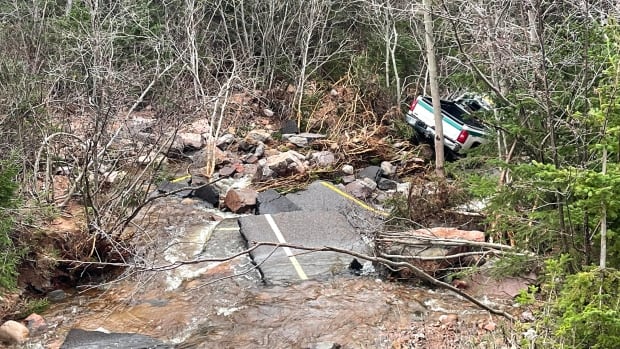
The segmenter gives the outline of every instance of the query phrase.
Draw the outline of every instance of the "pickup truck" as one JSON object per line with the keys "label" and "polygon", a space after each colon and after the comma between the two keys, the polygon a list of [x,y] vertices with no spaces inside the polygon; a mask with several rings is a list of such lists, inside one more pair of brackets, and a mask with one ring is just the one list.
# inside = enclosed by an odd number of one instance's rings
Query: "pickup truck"
{"label": "pickup truck", "polygon": [[[491,110],[491,106],[485,100],[478,96],[464,95],[452,101],[441,100],[441,104],[443,123],[444,143],[447,148],[458,154],[461,154],[486,142],[489,131],[480,121],[476,120],[472,114],[481,110]],[[435,133],[435,122],[432,105],[431,97],[425,96],[419,96],[413,100],[406,115],[406,122],[410,125],[420,134],[429,139],[434,139]]]}

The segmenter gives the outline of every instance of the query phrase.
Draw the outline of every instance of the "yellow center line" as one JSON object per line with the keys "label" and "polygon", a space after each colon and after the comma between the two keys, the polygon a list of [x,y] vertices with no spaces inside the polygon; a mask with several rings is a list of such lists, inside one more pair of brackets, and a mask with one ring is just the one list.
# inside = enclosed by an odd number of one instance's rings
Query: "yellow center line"
{"label": "yellow center line", "polygon": [[175,183],[180,182],[191,177],[191,175],[189,174],[172,180],[170,181],[173,183]]}
{"label": "yellow center line", "polygon": [[[288,257],[293,266],[301,280],[307,280],[308,278],[300,264],[294,255],[289,247],[283,247],[284,252]],[[281,232],[270,214],[264,214],[267,221],[279,242],[284,244],[286,242]]]}
{"label": "yellow center line", "polygon": [[346,198],[352,201],[358,205],[368,210],[383,216],[389,216],[389,213],[378,210],[368,205],[362,201],[358,199],[339,189],[332,184],[327,182],[321,181],[320,183],[329,189]]}

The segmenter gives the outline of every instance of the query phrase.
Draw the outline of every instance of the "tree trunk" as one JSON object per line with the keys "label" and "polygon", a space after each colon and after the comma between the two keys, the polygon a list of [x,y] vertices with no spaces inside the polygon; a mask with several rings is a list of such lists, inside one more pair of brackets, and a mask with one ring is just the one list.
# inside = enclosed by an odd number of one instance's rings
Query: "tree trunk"
{"label": "tree trunk", "polygon": [[[600,261],[599,265],[601,269],[606,269],[606,256],[607,248],[606,244],[607,226],[607,218],[606,205],[604,199],[601,205],[602,205],[601,219],[600,256]],[[607,160],[608,155],[606,146],[603,148],[602,171],[603,176],[606,174]]]}
{"label": "tree trunk", "polygon": [[434,142],[435,146],[436,162],[436,166],[435,170],[437,175],[441,178],[445,178],[444,163],[444,153],[443,130],[440,99],[439,92],[437,67],[435,53],[434,37],[433,30],[434,32],[431,10],[431,0],[423,0],[424,11],[425,37],[426,43],[427,63],[428,67],[431,91],[432,103],[434,112],[435,124],[435,138]]}

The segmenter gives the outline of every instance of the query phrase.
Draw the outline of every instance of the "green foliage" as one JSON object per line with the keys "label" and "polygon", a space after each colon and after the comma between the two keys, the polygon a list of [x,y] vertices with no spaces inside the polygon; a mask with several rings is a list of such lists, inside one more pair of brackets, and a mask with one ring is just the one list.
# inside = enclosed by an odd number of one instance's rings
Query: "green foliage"
{"label": "green foliage", "polygon": [[409,215],[409,207],[406,196],[402,194],[395,194],[387,199],[384,203],[384,206],[390,210],[390,219],[388,220],[390,225],[399,226],[404,224],[404,219],[408,219]]}
{"label": "green foliage", "polygon": [[531,285],[526,289],[524,289],[519,292],[515,299],[516,303],[522,305],[533,305],[536,301],[536,294],[539,290],[537,286],[533,285]]}
{"label": "green foliage", "polygon": [[535,270],[538,265],[538,260],[531,256],[520,254],[507,254],[500,258],[495,262],[490,270],[490,275],[496,279],[500,279],[505,277],[520,276],[524,275]]}
{"label": "green foliage", "polygon": [[17,317],[19,318],[23,318],[33,313],[39,314],[43,312],[49,308],[50,304],[49,300],[46,298],[39,299],[31,299],[27,301],[20,313]]}
{"label": "green foliage", "polygon": [[402,119],[395,119],[397,120],[393,120],[392,125],[395,135],[398,139],[403,139],[408,140],[412,139],[415,135],[415,132],[413,128]]}
{"label": "green foliage", "polygon": [[620,304],[618,300],[620,289],[620,271],[613,269],[592,269],[571,275],[566,274],[570,258],[567,254],[557,259],[550,259],[546,262],[546,266],[542,291],[549,301],[541,312],[535,325],[539,334],[535,343],[543,347],[580,348],[614,348],[620,340]]}
{"label": "green foliage", "polygon": [[17,269],[21,255],[18,250],[14,247],[12,237],[11,237],[14,224],[13,216],[10,210],[15,207],[15,200],[14,196],[17,185],[14,179],[17,173],[17,168],[11,160],[0,161],[0,289],[10,289],[16,287]]}
{"label": "green foliage", "polygon": [[596,269],[591,271],[583,272],[568,276],[559,298],[555,304],[556,312],[559,316],[556,332],[566,343],[566,348],[611,348],[620,343],[620,303],[618,299],[620,290],[620,272],[613,269],[600,270]]}

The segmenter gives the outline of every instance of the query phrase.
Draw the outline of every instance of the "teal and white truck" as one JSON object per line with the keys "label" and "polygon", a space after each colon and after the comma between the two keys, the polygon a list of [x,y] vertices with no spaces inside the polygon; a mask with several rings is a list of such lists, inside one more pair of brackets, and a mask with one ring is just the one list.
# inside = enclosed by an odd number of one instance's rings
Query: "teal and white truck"
{"label": "teal and white truck", "polygon": [[[456,153],[462,153],[468,150],[476,147],[488,141],[489,129],[476,119],[474,114],[479,111],[486,110],[491,110],[491,106],[482,98],[477,96],[464,95],[452,101],[441,100],[444,139],[444,143],[446,147]],[[406,122],[410,125],[421,135],[430,139],[434,139],[435,135],[435,121],[434,117],[431,97],[425,96],[419,96],[413,100],[406,115]]]}

